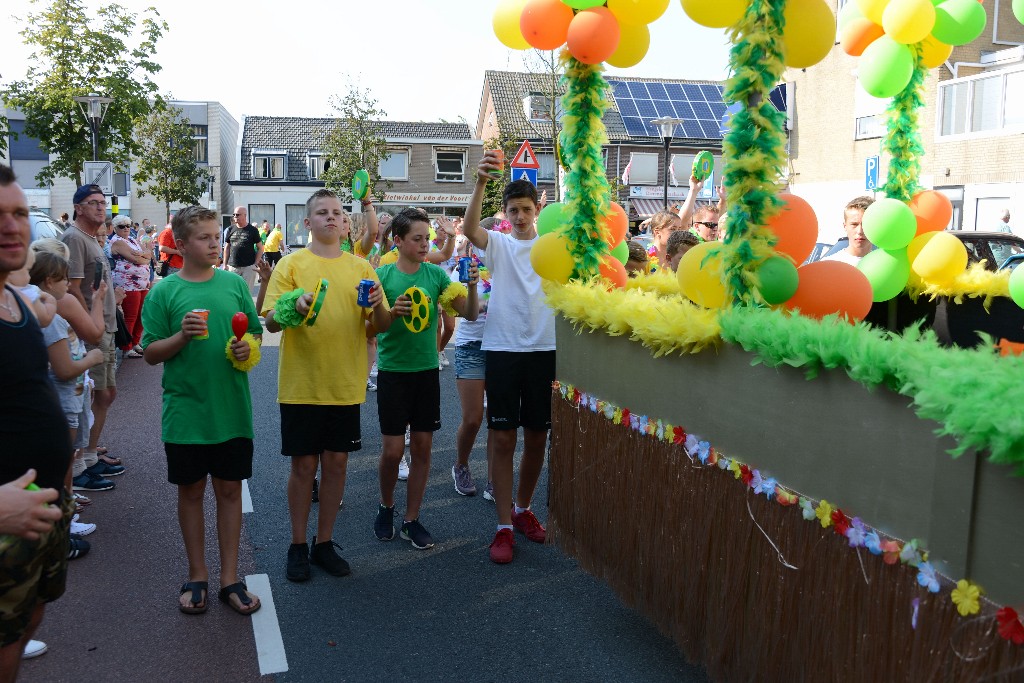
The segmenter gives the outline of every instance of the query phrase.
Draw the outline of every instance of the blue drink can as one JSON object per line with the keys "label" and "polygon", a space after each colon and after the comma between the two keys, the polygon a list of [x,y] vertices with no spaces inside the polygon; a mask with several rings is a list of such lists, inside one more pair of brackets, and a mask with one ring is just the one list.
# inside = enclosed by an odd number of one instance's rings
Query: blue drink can
{"label": "blue drink can", "polygon": [[369,294],[371,290],[377,283],[371,279],[362,279],[358,285],[357,303],[359,306],[368,308],[371,307],[369,299]]}
{"label": "blue drink can", "polygon": [[466,256],[459,258],[458,262],[459,276],[459,281],[462,283],[468,283],[470,279],[470,268],[472,264],[472,257]]}

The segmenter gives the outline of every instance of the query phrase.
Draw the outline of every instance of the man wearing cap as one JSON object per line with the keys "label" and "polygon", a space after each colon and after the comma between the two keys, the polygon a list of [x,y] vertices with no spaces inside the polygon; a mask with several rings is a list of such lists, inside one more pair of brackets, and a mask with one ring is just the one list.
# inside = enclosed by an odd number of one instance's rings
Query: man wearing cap
{"label": "man wearing cap", "polygon": [[224,253],[224,262],[228,270],[242,276],[251,289],[255,284],[256,276],[255,262],[263,256],[263,246],[259,230],[248,222],[247,210],[243,205],[235,208],[233,215],[237,225],[229,229],[225,240]]}
{"label": "man wearing cap", "polygon": [[[79,187],[73,198],[74,210],[72,227],[64,232],[61,239],[69,248],[68,294],[75,296],[89,312],[96,306],[103,306],[105,332],[97,347],[87,345],[87,349],[98,348],[104,353],[104,363],[89,371],[95,384],[93,406],[94,421],[84,455],[87,472],[102,477],[111,465],[98,461],[97,448],[109,407],[116,398],[115,368],[116,364],[114,337],[117,328],[115,295],[108,261],[97,239],[98,232],[104,227],[106,215],[106,197],[99,186],[94,184]],[[94,286],[99,279],[107,281],[107,290],[102,302],[93,298]]]}

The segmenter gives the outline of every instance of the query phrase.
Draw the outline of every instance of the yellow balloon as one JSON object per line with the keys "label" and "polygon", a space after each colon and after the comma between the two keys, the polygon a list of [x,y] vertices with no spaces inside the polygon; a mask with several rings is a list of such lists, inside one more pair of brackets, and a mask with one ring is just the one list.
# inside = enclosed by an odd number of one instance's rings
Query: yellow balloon
{"label": "yellow balloon", "polygon": [[915,237],[908,247],[908,258],[910,262],[912,274],[916,274],[922,281],[932,284],[941,284],[949,282],[966,269],[968,256],[966,248],[961,240],[947,232],[928,232]]}
{"label": "yellow balloon", "polygon": [[646,25],[658,19],[667,9],[670,0],[608,0],[608,9],[613,13],[620,24]]}
{"label": "yellow balloon", "polygon": [[890,0],[856,0],[858,6],[864,16],[879,25],[882,25],[884,10]]}
{"label": "yellow balloon", "polygon": [[784,9],[785,24],[783,38],[785,46],[785,65],[795,68],[805,68],[816,64],[826,57],[835,43],[835,32],[836,20],[827,4],[822,0],[788,0]]}
{"label": "yellow balloon", "polygon": [[520,18],[524,7],[529,0],[501,0],[495,9],[492,19],[493,29],[500,42],[512,49],[525,50],[531,47],[523,36],[520,27]]}
{"label": "yellow balloon", "polygon": [[721,242],[706,242],[693,247],[683,255],[678,264],[677,277],[682,293],[696,304],[711,309],[722,308],[727,303],[727,294],[722,279],[722,261],[718,255],[709,257],[709,252],[713,247],[721,248]]}
{"label": "yellow balloon", "polygon": [[738,23],[746,11],[748,4],[745,0],[681,0],[681,4],[686,14],[695,22],[703,26],[711,28],[725,28]]}
{"label": "yellow balloon", "polygon": [[943,64],[950,56],[953,49],[951,45],[944,44],[936,39],[932,36],[928,34],[921,43],[922,57],[922,62],[925,68],[934,68]]}
{"label": "yellow balloon", "polygon": [[935,23],[935,7],[930,0],[890,0],[883,13],[883,21],[882,25],[887,35],[898,43],[905,44],[910,44],[919,42],[929,35]]}
{"label": "yellow balloon", "polygon": [[535,270],[542,278],[564,284],[570,279],[575,266],[570,250],[570,243],[564,235],[552,232],[539,237],[531,248],[530,257],[531,264]]}
{"label": "yellow balloon", "polygon": [[606,61],[609,65],[620,68],[625,68],[633,66],[639,63],[647,53],[650,43],[650,33],[647,25],[640,25],[620,24],[620,40],[616,50]]}

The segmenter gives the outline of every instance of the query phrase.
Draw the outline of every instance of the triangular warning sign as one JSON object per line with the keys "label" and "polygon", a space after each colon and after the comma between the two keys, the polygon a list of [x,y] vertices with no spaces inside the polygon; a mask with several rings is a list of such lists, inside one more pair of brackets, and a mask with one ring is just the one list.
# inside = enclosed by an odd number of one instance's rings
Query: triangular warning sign
{"label": "triangular warning sign", "polygon": [[519,148],[510,164],[512,168],[528,168],[539,169],[539,163],[531,146],[527,140],[524,140],[522,144]]}

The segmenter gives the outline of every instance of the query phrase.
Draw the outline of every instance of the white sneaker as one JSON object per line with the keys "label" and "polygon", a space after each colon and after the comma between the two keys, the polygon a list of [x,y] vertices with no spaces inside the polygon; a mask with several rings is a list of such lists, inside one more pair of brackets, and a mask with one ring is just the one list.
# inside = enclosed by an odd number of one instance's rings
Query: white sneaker
{"label": "white sneaker", "polygon": [[96,530],[97,526],[95,523],[80,523],[73,520],[70,525],[70,533],[85,536],[91,534]]}
{"label": "white sneaker", "polygon": [[408,480],[409,474],[409,465],[407,457],[404,453],[400,462],[399,466],[398,481],[404,481]]}
{"label": "white sneaker", "polygon": [[21,658],[24,659],[29,659],[37,657],[43,654],[47,651],[47,646],[44,642],[36,640],[29,640],[24,649]]}
{"label": "white sneaker", "polygon": [[378,363],[374,362],[369,373],[369,377],[372,378],[376,378],[378,375],[378,371],[377,364]]}
{"label": "white sneaker", "polygon": [[442,368],[447,367],[451,364],[450,363],[444,351],[443,350],[439,352],[439,364]]}
{"label": "white sneaker", "polygon": [[372,382],[372,381],[368,379],[367,381],[366,390],[370,392],[376,392],[377,390],[377,385]]}

